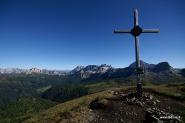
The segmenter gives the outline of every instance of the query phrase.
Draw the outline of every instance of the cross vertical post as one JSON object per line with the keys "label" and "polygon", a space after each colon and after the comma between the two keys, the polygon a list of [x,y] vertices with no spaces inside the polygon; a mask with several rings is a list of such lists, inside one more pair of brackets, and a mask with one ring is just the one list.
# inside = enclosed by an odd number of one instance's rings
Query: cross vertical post
{"label": "cross vertical post", "polygon": [[141,76],[141,74],[145,73],[143,72],[143,68],[140,65],[139,47],[139,35],[142,33],[158,33],[159,31],[159,29],[143,29],[139,26],[138,15],[138,10],[136,9],[134,9],[134,27],[132,29],[124,30],[115,30],[114,33],[129,33],[133,35],[135,40],[135,53],[136,63],[136,67],[137,83],[137,95],[138,97],[142,97],[142,91],[143,93],[142,89]]}
{"label": "cross vertical post", "polygon": [[140,78],[141,74],[140,76],[141,73],[139,73],[139,68],[142,68],[140,67],[140,63],[139,48],[139,37],[137,36],[135,36],[135,51],[136,63],[136,67],[137,81],[137,96],[140,97],[142,96],[142,89],[141,76]]}

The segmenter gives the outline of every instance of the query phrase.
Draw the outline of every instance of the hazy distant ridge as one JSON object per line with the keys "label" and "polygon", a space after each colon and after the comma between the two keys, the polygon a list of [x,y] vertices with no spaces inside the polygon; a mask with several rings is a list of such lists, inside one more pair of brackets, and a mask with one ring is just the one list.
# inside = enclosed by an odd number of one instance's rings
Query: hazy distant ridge
{"label": "hazy distant ridge", "polygon": [[[121,68],[115,68],[110,65],[105,64],[97,65],[78,66],[72,70],[52,70],[33,68],[29,69],[11,68],[0,68],[0,74],[39,74],[56,75],[69,76],[73,75],[74,76],[78,76],[83,79],[87,79],[87,78],[104,76],[105,77],[127,77],[132,74],[134,74],[135,67],[136,65],[134,61],[133,63],[128,66],[129,67]],[[184,76],[184,69],[178,69],[174,68],[167,62],[161,62],[157,64],[150,64],[143,61],[141,61],[141,65],[146,73],[158,73],[156,74],[166,73],[173,74],[177,75]]]}

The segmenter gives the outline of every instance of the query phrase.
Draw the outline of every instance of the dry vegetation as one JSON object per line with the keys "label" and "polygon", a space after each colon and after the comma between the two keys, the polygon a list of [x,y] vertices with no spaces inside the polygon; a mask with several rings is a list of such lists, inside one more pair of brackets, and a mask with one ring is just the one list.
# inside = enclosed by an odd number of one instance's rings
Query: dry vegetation
{"label": "dry vegetation", "polygon": [[111,94],[106,91],[102,91],[104,92],[95,93],[97,94],[92,94],[76,99],[60,104],[49,109],[48,110],[35,115],[29,119],[24,122],[27,123],[48,123],[63,122],[61,121],[66,122],[66,120],[73,122],[84,122],[88,117],[90,113],[90,110],[88,109],[88,105],[93,99],[98,98],[103,98],[111,96]]}
{"label": "dry vegetation", "polygon": [[[23,122],[26,123],[61,123],[72,122],[79,123],[86,122],[91,118],[92,112],[88,107],[89,103],[96,98],[100,98],[101,99],[112,96],[111,91],[114,90],[133,90],[134,87],[127,87],[123,86],[125,87],[115,88],[109,89],[104,91],[88,95],[84,96],[80,98],[69,101],[55,106],[45,111],[34,115],[28,119]],[[156,86],[152,85],[153,86],[148,86],[144,87],[146,90],[150,90],[155,93],[163,96],[167,96],[176,100],[179,100],[184,102],[184,106],[185,108],[185,103],[184,99],[185,93],[185,84],[177,84],[175,85],[160,85]]]}

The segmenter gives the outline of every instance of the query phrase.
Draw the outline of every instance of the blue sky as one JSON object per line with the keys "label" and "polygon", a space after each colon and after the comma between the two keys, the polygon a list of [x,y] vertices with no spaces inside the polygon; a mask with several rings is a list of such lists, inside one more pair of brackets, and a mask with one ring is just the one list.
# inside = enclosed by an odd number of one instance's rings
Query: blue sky
{"label": "blue sky", "polygon": [[140,37],[140,41],[141,59],[149,63],[157,63],[163,61],[168,61],[173,67],[180,68],[185,68],[185,1],[183,0],[59,0],[0,0],[0,67],[10,67],[29,68],[34,67],[52,69],[71,69],[78,65],[101,64],[109,64],[115,67],[125,67],[135,60],[134,43],[134,38],[128,34],[119,35],[113,34],[113,29],[125,29],[133,27],[133,8],[138,8],[139,12],[139,23],[142,28],[160,28],[160,34],[142,34]]}

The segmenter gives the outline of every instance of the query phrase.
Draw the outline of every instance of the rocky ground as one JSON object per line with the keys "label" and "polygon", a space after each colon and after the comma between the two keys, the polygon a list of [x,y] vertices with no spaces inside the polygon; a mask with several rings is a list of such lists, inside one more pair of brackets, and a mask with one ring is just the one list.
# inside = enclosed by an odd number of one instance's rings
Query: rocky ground
{"label": "rocky ground", "polygon": [[[140,123],[147,122],[150,120],[149,116],[154,115],[155,117],[166,116],[173,118],[175,117],[176,120],[181,120],[183,123],[182,115],[184,115],[185,107],[185,102],[168,97],[157,94],[149,91],[145,91],[143,94],[143,97],[139,99],[137,98],[136,97],[134,93],[130,93],[123,91],[113,91],[111,92],[114,96],[111,98],[101,100],[95,99],[95,100],[91,102],[89,106],[92,111],[91,115],[89,118],[88,122],[91,123]],[[181,118],[178,117],[181,116]]]}

